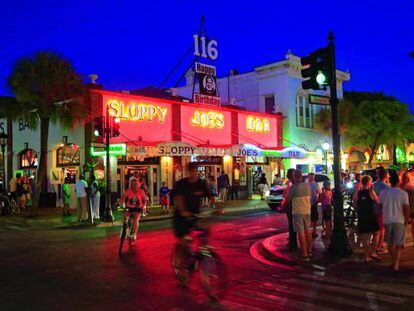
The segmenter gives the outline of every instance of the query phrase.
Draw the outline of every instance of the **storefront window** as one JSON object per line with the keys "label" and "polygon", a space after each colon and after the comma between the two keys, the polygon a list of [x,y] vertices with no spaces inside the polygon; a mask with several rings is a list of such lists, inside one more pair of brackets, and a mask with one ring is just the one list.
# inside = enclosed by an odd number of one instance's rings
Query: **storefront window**
{"label": "storefront window", "polygon": [[37,153],[35,150],[26,148],[28,149],[26,149],[22,150],[18,155],[19,163],[19,167],[20,169],[24,169],[37,168],[38,164],[38,160]]}
{"label": "storefront window", "polygon": [[78,166],[80,163],[80,159],[79,146],[72,144],[66,144],[58,149],[57,152],[57,165],[58,167],[69,166]]}

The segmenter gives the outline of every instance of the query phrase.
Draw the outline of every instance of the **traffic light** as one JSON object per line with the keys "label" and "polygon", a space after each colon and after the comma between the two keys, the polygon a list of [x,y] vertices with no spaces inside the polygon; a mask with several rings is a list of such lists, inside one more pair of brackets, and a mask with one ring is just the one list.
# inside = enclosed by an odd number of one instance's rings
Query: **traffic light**
{"label": "traffic light", "polygon": [[104,117],[102,116],[98,117],[95,117],[94,120],[94,135],[97,136],[103,136],[104,132]]}
{"label": "traffic light", "polygon": [[327,48],[321,48],[311,53],[307,56],[301,58],[301,63],[303,67],[308,66],[300,71],[303,79],[304,78],[307,80],[302,81],[302,89],[310,89],[319,90],[321,85],[328,85],[332,81],[331,77],[332,67],[332,56],[330,48],[326,47]]}
{"label": "traffic light", "polygon": [[120,119],[116,117],[112,117],[112,137],[118,137],[120,134],[119,130],[120,126]]}

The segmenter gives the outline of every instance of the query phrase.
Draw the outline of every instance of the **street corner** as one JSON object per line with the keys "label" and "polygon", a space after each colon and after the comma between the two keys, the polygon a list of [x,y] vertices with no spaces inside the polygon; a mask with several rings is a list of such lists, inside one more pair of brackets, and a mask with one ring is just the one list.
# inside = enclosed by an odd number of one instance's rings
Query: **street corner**
{"label": "street corner", "polygon": [[310,261],[301,260],[299,252],[290,250],[287,245],[289,235],[287,232],[271,236],[262,240],[259,240],[252,245],[250,249],[250,253],[252,257],[266,264],[279,266],[281,264],[288,267],[293,270],[307,269],[316,270],[323,270],[343,260],[343,259],[331,257],[328,253],[328,242],[320,235],[314,239],[313,253]]}

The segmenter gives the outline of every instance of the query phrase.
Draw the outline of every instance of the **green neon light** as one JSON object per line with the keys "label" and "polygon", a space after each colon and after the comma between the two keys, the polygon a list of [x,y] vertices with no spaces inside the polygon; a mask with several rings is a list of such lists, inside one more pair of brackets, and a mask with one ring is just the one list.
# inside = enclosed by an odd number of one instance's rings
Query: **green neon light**
{"label": "green neon light", "polygon": [[[126,155],[126,144],[111,144],[109,148],[109,154],[113,156],[119,156]],[[90,149],[90,152],[91,156],[105,156],[106,154],[105,148],[103,147],[93,147],[93,145]]]}
{"label": "green neon light", "polygon": [[278,157],[281,155],[281,151],[277,150],[263,150],[262,152],[263,156]]}

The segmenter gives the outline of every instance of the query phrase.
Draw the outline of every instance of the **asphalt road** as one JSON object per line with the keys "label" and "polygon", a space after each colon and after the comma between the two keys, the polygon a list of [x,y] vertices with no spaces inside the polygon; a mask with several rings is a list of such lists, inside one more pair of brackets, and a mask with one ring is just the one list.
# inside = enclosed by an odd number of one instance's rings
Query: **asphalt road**
{"label": "asphalt road", "polygon": [[125,255],[118,258],[119,228],[73,229],[46,231],[0,231],[0,310],[214,310],[348,310],[383,310],[395,308],[399,310],[414,310],[414,274],[401,279],[386,273],[379,274],[363,267],[356,269],[346,263],[339,264],[324,271],[294,270],[281,264],[267,265],[253,258],[249,253],[250,246],[259,239],[286,231],[285,216],[269,211],[255,212],[224,216],[214,227],[212,243],[225,262],[229,279],[229,290],[225,299],[218,304],[211,303],[200,288],[197,274],[192,278],[188,289],[184,289],[175,282],[170,265],[170,258],[174,241],[169,221],[146,222],[142,224],[138,241],[133,248],[126,251]]}

